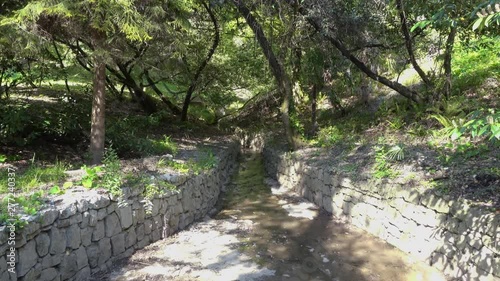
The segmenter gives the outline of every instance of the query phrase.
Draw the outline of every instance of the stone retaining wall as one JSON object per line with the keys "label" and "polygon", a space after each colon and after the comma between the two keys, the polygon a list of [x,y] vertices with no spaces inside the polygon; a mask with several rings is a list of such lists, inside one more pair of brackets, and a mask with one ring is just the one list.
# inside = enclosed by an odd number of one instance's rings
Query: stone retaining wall
{"label": "stone retaining wall", "polygon": [[500,280],[500,215],[484,208],[474,207],[466,200],[454,200],[428,192],[419,192],[407,189],[403,186],[394,182],[373,179],[366,181],[358,181],[347,176],[334,167],[324,164],[316,164],[277,150],[265,147],[263,151],[266,171],[268,175],[330,213],[384,240],[402,250],[438,268],[447,274],[460,280]]}
{"label": "stone retaining wall", "polygon": [[144,247],[151,243],[166,237],[184,228],[194,221],[202,218],[213,208],[218,198],[221,188],[229,178],[240,147],[235,143],[230,143],[217,154],[218,162],[217,167],[207,172],[192,176],[171,174],[163,175],[163,180],[168,180],[177,186],[177,191],[168,191],[150,201],[144,200],[142,188],[124,188],[124,199],[118,201],[101,191],[76,189],[64,195],[63,200],[51,208],[42,210],[38,216],[32,218],[30,223],[15,235],[16,274],[8,273],[8,266],[10,247],[8,243],[9,233],[4,227],[0,227],[0,281],[23,280],[53,281],[74,280],[88,280],[91,274],[108,268],[117,260],[131,256],[135,251]]}

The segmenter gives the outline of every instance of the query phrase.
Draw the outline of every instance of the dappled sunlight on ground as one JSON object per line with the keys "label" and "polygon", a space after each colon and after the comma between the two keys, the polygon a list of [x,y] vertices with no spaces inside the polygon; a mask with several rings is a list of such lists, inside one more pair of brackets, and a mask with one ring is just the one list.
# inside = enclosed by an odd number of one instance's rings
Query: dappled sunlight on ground
{"label": "dappled sunlight on ground", "polygon": [[260,156],[248,156],[241,165],[238,173],[223,200],[223,210],[214,218],[206,217],[204,221],[193,224],[190,228],[162,241],[157,242],[134,254],[123,266],[118,268],[106,278],[100,280],[128,281],[135,280],[230,280],[289,281],[323,280],[346,281],[350,280],[365,281],[441,281],[447,280],[439,271],[424,264],[365,232],[337,220],[319,209],[314,205],[291,193],[287,189],[264,177]]}

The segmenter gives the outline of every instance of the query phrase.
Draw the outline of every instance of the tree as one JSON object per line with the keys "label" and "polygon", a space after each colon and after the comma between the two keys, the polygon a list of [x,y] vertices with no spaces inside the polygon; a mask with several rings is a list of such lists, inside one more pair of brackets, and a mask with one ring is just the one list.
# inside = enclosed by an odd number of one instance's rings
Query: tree
{"label": "tree", "polygon": [[54,1],[42,0],[40,1],[31,1],[21,9],[16,11],[14,15],[3,21],[4,24],[19,24],[31,32],[43,38],[49,35],[55,35],[74,40],[88,42],[88,46],[92,52],[92,60],[94,68],[93,89],[93,98],[91,124],[90,144],[91,164],[100,164],[104,153],[105,133],[105,102],[106,68],[108,40],[116,36],[122,36],[131,41],[144,41],[150,39],[147,30],[151,27],[147,19],[138,12],[136,5],[140,5],[140,1],[125,0],[120,2],[109,0],[85,1]]}
{"label": "tree", "polygon": [[283,100],[280,109],[284,128],[288,145],[289,145],[292,150],[296,148],[295,143],[293,130],[291,126],[289,113],[292,96],[292,87],[290,79],[282,64],[275,55],[270,44],[265,35],[261,26],[244,3],[239,0],[232,0],[233,3],[239,12],[245,19],[248,25],[253,31],[265,56],[268,61],[272,73],[277,83],[278,88],[282,95]]}
{"label": "tree", "polygon": [[214,36],[212,45],[208,52],[206,57],[201,63],[198,67],[190,85],[186,93],[182,109],[181,116],[181,121],[186,121],[187,119],[188,108],[192,98],[192,95],[198,85],[199,80],[200,76],[214,54],[219,44],[220,39],[219,26],[218,22],[211,8],[204,2],[201,3],[209,15],[211,20],[213,24],[214,32]]}

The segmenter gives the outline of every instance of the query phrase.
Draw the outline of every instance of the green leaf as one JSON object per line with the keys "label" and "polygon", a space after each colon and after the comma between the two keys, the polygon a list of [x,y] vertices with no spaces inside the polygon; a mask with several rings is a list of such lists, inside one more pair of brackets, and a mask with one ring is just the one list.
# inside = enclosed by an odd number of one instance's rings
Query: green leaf
{"label": "green leaf", "polygon": [[62,191],[59,186],[56,185],[54,186],[49,190],[49,194],[52,195],[59,195],[64,193],[63,189]]}
{"label": "green leaf", "polygon": [[485,25],[487,28],[489,25],[489,24],[494,16],[496,14],[491,14],[487,17],[486,17],[484,26]]}
{"label": "green leaf", "polygon": [[472,30],[475,31],[477,29],[481,29],[484,24],[484,18],[478,18],[474,23],[472,27]]}
{"label": "green leaf", "polygon": [[93,187],[93,183],[92,179],[83,179],[82,181],[82,185],[86,188],[91,188]]}
{"label": "green leaf", "polygon": [[410,32],[412,32],[416,29],[419,28],[423,29],[431,23],[430,21],[426,20],[418,22],[415,25],[414,24],[410,30]]}
{"label": "green leaf", "polygon": [[485,126],[480,129],[477,135],[477,136],[481,136],[486,133],[489,127],[490,126]]}
{"label": "green leaf", "polygon": [[67,189],[73,187],[73,182],[71,182],[67,181],[69,182],[64,182],[63,187],[63,189]]}
{"label": "green leaf", "polygon": [[4,163],[7,159],[6,155],[0,154],[0,163]]}
{"label": "green leaf", "polygon": [[492,124],[494,125],[491,125],[491,130],[492,134],[490,138],[489,138],[490,140],[494,138],[497,138],[495,139],[500,140],[500,125],[496,124]]}

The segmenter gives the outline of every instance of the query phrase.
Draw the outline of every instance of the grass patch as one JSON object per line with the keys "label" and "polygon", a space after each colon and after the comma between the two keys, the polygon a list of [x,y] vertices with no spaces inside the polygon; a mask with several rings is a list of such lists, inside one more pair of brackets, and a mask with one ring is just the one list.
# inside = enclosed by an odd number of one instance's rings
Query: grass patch
{"label": "grass patch", "polygon": [[500,61],[497,56],[500,52],[500,36],[495,37],[485,37],[465,43],[458,44],[455,49],[453,60],[452,69],[454,77],[454,90],[459,93],[462,91],[480,86],[486,78],[494,76],[498,79],[500,78]]}
{"label": "grass patch", "polygon": [[216,167],[218,160],[215,156],[212,150],[208,148],[199,148],[199,155],[195,158],[191,158],[186,161],[172,160],[160,159],[156,165],[160,168],[165,167],[169,167],[181,173],[191,173],[198,174]]}
{"label": "grass patch", "polygon": [[[65,172],[68,166],[64,163],[60,162],[56,162],[54,165],[45,167],[41,166],[37,164],[33,164],[30,166],[23,172],[17,175],[16,176],[16,186],[19,192],[23,192],[28,193],[33,191],[38,188],[42,185],[48,183],[55,183],[59,182],[65,178],[66,176]],[[8,193],[7,185],[8,181],[7,173],[4,172],[0,174],[0,194]]]}
{"label": "grass patch", "polygon": [[393,150],[392,148],[388,148],[384,145],[380,145],[375,147],[375,164],[373,165],[374,177],[377,178],[395,178],[399,175],[399,171],[394,170],[389,162],[392,159],[394,159],[391,153]]}

